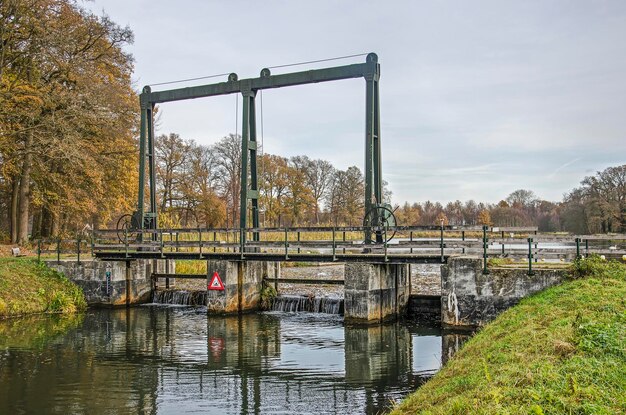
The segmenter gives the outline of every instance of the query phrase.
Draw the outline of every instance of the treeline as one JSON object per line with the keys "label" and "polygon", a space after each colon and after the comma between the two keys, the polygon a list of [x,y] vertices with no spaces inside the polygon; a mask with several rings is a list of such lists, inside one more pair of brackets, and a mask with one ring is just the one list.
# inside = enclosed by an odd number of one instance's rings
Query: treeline
{"label": "treeline", "polygon": [[[567,231],[577,233],[626,232],[626,165],[607,169],[583,180],[580,187],[571,191],[562,202],[552,202],[540,199],[530,190],[518,189],[495,205],[472,200],[451,202],[444,205],[438,202],[408,203],[396,207],[395,215],[400,225],[460,225],[537,226],[542,232]],[[157,163],[157,178],[162,226],[197,226],[210,227],[221,226],[238,227],[240,181],[241,137],[231,134],[210,147],[182,139],[178,134],[160,135],[156,141]],[[353,166],[341,171],[325,160],[313,160],[304,155],[288,158],[264,153],[258,160],[260,218],[261,226],[328,225],[360,225],[363,219],[364,178],[360,168]],[[389,201],[391,193],[385,189],[385,202]]]}
{"label": "treeline", "polygon": [[514,191],[506,198],[495,204],[478,203],[472,200],[465,202],[457,201],[448,203],[444,206],[438,202],[406,203],[396,210],[396,216],[401,224],[431,225],[442,223],[452,225],[534,226],[538,226],[540,231],[548,232],[565,231],[580,234],[626,232],[626,165],[608,168],[594,175],[583,179],[580,186],[567,193],[561,202],[553,202],[539,199],[532,191],[522,189]]}
{"label": "treeline", "polygon": [[0,4],[0,34],[1,38],[0,67],[0,238],[23,243],[30,236],[47,236],[75,230],[78,224],[107,222],[118,209],[131,210],[137,185],[137,156],[135,132],[138,121],[137,97],[131,85],[133,59],[121,49],[134,40],[131,30],[117,25],[106,16],[93,15],[71,0],[2,0]]}
{"label": "treeline", "polygon": [[[155,141],[157,182],[160,208],[160,225],[165,227],[188,226],[215,227],[219,226],[236,227],[239,223],[241,152],[241,136],[231,134],[210,146],[201,145],[189,140],[184,140],[178,134],[159,135]],[[313,160],[306,156],[287,158],[269,154],[264,154],[258,157],[257,167],[258,173],[260,217],[261,226],[268,227],[302,225],[338,224],[357,225],[362,224],[364,197],[364,178],[360,169],[354,166],[344,170],[337,169],[325,160]]]}

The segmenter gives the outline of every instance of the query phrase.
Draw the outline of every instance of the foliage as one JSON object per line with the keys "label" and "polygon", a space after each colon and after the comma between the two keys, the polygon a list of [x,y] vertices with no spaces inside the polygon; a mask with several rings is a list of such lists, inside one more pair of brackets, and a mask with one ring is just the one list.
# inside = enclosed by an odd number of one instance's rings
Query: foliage
{"label": "foliage", "polygon": [[584,269],[585,278],[574,279],[525,299],[486,326],[459,351],[437,375],[399,405],[393,413],[443,414],[454,413],[499,414],[539,413],[613,414],[626,412],[626,396],[623,392],[626,388],[626,308],[626,266],[617,262],[610,262],[592,258],[579,261],[575,268]]}
{"label": "foliage", "polygon": [[261,309],[266,310],[271,310],[273,305],[274,300],[278,294],[276,290],[273,286],[264,283],[260,294],[261,300],[261,304],[260,302]]}
{"label": "foliage", "polygon": [[0,258],[0,317],[10,316],[41,312],[54,312],[69,313],[85,309],[86,303],[82,290],[67,279],[64,275],[33,260],[8,258]]}
{"label": "foliage", "polygon": [[80,230],[85,223],[106,222],[118,210],[128,211],[136,188],[136,144],[133,138],[137,123],[137,98],[131,86],[132,58],[122,48],[133,41],[131,29],[119,27],[106,16],[95,16],[71,0],[13,0],[0,3],[0,23],[3,47],[0,56],[0,195],[0,205],[6,206],[0,219],[0,225],[10,231],[12,241],[26,242],[28,235],[28,226],[32,219],[34,234],[46,236]]}

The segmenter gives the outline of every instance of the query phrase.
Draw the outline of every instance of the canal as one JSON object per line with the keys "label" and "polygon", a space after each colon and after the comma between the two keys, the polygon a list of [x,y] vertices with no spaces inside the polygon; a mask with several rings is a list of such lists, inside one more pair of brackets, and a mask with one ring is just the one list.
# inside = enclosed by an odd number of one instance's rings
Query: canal
{"label": "canal", "polygon": [[461,334],[447,333],[436,327],[425,327],[409,321],[370,326],[345,326],[340,315],[271,312],[229,317],[207,316],[206,308],[159,306],[152,305],[125,309],[90,309],[87,313],[69,316],[45,315],[0,321],[0,414],[69,414],[124,413],[155,414],[201,413],[206,414],[262,414],[382,413],[432,376],[467,337]]}

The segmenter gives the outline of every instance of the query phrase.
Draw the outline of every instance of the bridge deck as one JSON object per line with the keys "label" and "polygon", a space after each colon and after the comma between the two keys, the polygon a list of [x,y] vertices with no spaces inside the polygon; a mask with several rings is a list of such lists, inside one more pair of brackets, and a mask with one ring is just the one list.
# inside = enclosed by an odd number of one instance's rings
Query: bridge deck
{"label": "bridge deck", "polygon": [[207,260],[254,261],[301,262],[337,262],[341,263],[350,262],[381,263],[440,264],[447,261],[449,255],[444,255],[422,254],[391,254],[371,253],[349,254],[305,254],[291,253],[287,256],[283,253],[259,253],[251,252],[243,254],[236,252],[205,252],[201,254],[197,252],[168,252],[140,251],[138,252],[95,252],[94,255],[100,260],[119,261],[138,259],[161,259],[184,260]]}

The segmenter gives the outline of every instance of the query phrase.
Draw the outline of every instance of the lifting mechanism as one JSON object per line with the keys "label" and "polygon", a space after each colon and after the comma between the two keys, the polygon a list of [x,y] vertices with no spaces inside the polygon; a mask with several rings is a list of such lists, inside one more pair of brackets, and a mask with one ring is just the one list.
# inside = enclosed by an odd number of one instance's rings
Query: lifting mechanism
{"label": "lifting mechanism", "polygon": [[[391,239],[387,233],[387,229],[395,226],[395,219],[389,205],[382,204],[382,185],[379,88],[380,67],[376,53],[368,53],[364,63],[318,69],[275,75],[267,68],[261,70],[260,77],[239,80],[236,73],[231,73],[226,82],[153,92],[149,86],[145,86],[140,96],[141,116],[140,132],[139,187],[137,210],[131,215],[124,215],[118,222],[118,232],[128,230],[147,230],[158,229],[156,186],[155,146],[154,127],[154,109],[156,104],[175,101],[231,94],[241,94],[243,98],[242,125],[242,150],[240,204],[240,230],[248,230],[250,215],[252,228],[258,230],[259,223],[257,160],[256,96],[260,90],[354,78],[365,78],[366,88],[365,179],[365,207],[364,211],[365,243],[372,243],[372,233],[376,236],[375,242],[382,243]],[[148,166],[148,203],[146,206],[146,162]],[[257,230],[252,232],[255,241],[260,238]],[[241,232],[243,239],[247,232]]]}

